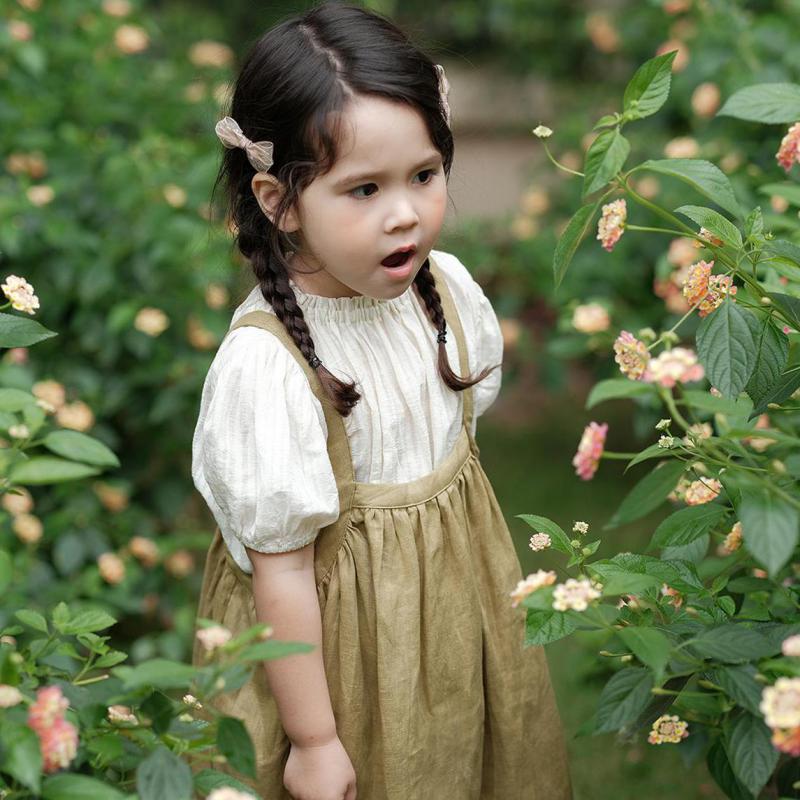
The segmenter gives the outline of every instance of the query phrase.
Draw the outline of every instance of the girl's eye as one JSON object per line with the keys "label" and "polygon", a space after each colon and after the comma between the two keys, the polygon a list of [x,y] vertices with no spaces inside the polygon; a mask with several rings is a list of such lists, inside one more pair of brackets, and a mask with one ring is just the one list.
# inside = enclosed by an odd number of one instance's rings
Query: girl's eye
{"label": "girl's eye", "polygon": [[[361,199],[372,196],[377,188],[376,184],[370,183],[357,187],[348,193],[352,196]],[[427,169],[417,173],[416,177],[423,175],[428,175],[427,179],[422,181],[423,185],[429,184],[432,177],[438,173],[438,169]],[[361,190],[374,190],[364,194],[360,194]]]}

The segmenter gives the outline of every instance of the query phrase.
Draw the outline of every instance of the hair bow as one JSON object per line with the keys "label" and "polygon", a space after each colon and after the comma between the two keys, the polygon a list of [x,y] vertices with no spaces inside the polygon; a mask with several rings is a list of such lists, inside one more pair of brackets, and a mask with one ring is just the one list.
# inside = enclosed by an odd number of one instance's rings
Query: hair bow
{"label": "hair bow", "polygon": [[240,147],[245,150],[248,159],[252,166],[258,171],[268,172],[273,163],[273,142],[267,141],[253,142],[246,136],[236,121],[230,116],[226,116],[216,123],[215,130],[218,137],[225,147],[230,148]]}

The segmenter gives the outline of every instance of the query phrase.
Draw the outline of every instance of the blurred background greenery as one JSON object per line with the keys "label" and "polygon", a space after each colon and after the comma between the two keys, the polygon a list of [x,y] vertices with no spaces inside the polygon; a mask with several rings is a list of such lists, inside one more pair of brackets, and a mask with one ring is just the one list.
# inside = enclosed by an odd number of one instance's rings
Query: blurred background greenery
{"label": "blurred background greenery", "polygon": [[[191,439],[204,375],[236,306],[252,284],[247,266],[234,255],[221,209],[211,206],[210,190],[221,153],[212,125],[221,115],[238,61],[259,31],[310,2],[67,0],[4,0],[0,32],[0,263],[4,274],[25,275],[43,301],[38,317],[61,335],[38,346],[33,359],[20,349],[2,355],[0,382],[57,398],[61,425],[91,432],[118,452],[123,467],[102,480],[32,492],[36,515],[45,522],[42,538],[22,543],[17,556],[19,602],[49,607],[56,601],[93,598],[123,620],[117,636],[136,661],[156,655],[183,659],[189,650],[203,555],[214,523],[190,478]],[[618,108],[624,86],[637,65],[656,53],[678,48],[669,103],[661,113],[637,124],[631,160],[685,156],[712,159],[729,176],[743,205],[762,204],[767,227],[780,232],[783,214],[796,213],[800,198],[778,190],[756,195],[751,186],[782,177],[773,157],[784,130],[713,117],[721,101],[747,83],[800,80],[800,0],[630,0],[567,2],[563,0],[375,0],[365,4],[389,15],[448,70],[456,150],[451,190],[454,206],[438,248],[455,251],[481,283],[501,318],[506,346],[502,395],[479,425],[478,444],[516,542],[524,572],[555,565],[527,549],[528,528],[514,515],[535,512],[567,525],[582,518],[598,532],[627,490],[644,473],[607,460],[591,483],[577,479],[570,463],[583,427],[591,419],[609,422],[608,448],[619,452],[642,448],[659,411],[614,402],[587,413],[583,402],[594,380],[615,374],[610,347],[619,328],[668,327],[681,312],[668,278],[679,264],[667,238],[627,236],[610,256],[592,242],[584,243],[558,293],[552,287],[551,260],[555,241],[578,202],[580,182],[551,166],[530,129],[541,122],[555,129],[550,145],[562,163],[579,170],[595,119]],[[547,647],[555,685],[569,736],[577,798],[719,798],[703,767],[682,768],[690,746],[621,745],[610,736],[572,738],[592,712],[607,669],[597,658],[598,639],[574,637]],[[652,529],[653,517],[605,534],[600,556],[645,544]],[[576,330],[571,319],[577,303],[598,302],[609,312],[609,328],[589,334]],[[639,193],[679,205],[683,188],[649,176],[636,181]],[[117,551],[126,564],[123,578],[110,580],[97,567],[98,554]],[[8,507],[0,524],[0,545],[21,538]],[[156,557],[130,544],[136,535],[157,543]]]}

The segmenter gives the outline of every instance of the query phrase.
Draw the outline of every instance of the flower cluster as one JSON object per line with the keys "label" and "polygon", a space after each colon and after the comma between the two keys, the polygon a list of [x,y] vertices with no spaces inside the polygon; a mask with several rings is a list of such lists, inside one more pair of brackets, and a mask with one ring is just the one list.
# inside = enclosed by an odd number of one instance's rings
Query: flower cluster
{"label": "flower cluster", "polygon": [[572,530],[574,532],[583,535],[587,534],[589,529],[589,525],[584,521],[575,521]]}
{"label": "flower cluster", "polygon": [[579,443],[578,449],[572,461],[572,465],[576,468],[576,473],[582,480],[590,480],[596,471],[603,452],[608,427],[607,423],[600,424],[591,421],[585,428]]}
{"label": "flower cluster", "polygon": [[64,715],[69,705],[58,686],[50,686],[38,690],[36,699],[31,705],[28,712],[27,724],[38,735],[43,762],[44,773],[51,773],[67,766],[76,757],[78,742],[78,729],[65,719]]}
{"label": "flower cluster", "polygon": [[603,248],[610,253],[623,234],[627,217],[627,207],[625,199],[621,198],[602,206],[602,215],[598,224],[598,230],[596,238],[600,240]]}
{"label": "flower cluster", "polygon": [[782,643],[781,650],[783,655],[789,657],[800,657],[800,634],[795,634],[784,639]]}
{"label": "flower cluster", "polygon": [[553,595],[553,609],[560,611],[572,610],[583,611],[587,609],[590,602],[600,597],[602,588],[601,584],[587,578],[577,579],[568,578],[565,583],[556,585]]}
{"label": "flower cluster", "polygon": [[780,677],[773,686],[764,687],[759,708],[763,715],[766,723],[772,730],[772,743],[779,750],[795,757],[800,756],[800,677]]}
{"label": "flower cluster", "polygon": [[646,345],[641,341],[635,338],[630,332],[623,330],[614,342],[615,361],[619,366],[622,373],[632,380],[638,380],[643,377],[650,361],[650,356]]}
{"label": "flower cluster", "polygon": [[16,687],[5,684],[0,684],[0,708],[8,708],[19,704],[23,699],[23,695]]}
{"label": "flower cluster", "polygon": [[688,723],[682,720],[676,715],[662,715],[653,722],[652,728],[648,736],[648,742],[651,744],[678,743],[689,735],[688,730]]}
{"label": "flower cluster", "polygon": [[11,302],[12,308],[33,315],[40,306],[38,297],[34,293],[34,287],[23,278],[13,275],[8,275],[5,283],[0,284],[0,287],[5,295]]}
{"label": "flower cluster", "polygon": [[678,383],[684,383],[701,380],[705,375],[705,371],[703,367],[698,361],[696,353],[691,349],[680,347],[676,347],[661,352],[658,356],[650,359],[641,378],[643,382],[656,383],[666,388],[672,388]]}
{"label": "flower cluster", "polygon": [[228,643],[232,637],[232,633],[225,627],[218,625],[214,625],[209,627],[200,629],[196,632],[196,637],[208,654]]}
{"label": "flower cluster", "polygon": [[539,589],[553,584],[556,580],[556,575],[555,571],[540,570],[535,573],[531,573],[524,579],[520,581],[510,595],[512,599],[512,607],[516,608],[523,599],[533,592]]}
{"label": "flower cluster", "polygon": [[530,537],[529,544],[531,551],[537,552],[549,548],[551,545],[551,539],[549,535],[541,532],[537,532]]}
{"label": "flower cluster", "polygon": [[720,492],[722,487],[720,481],[714,478],[705,478],[692,481],[686,490],[683,498],[687,505],[691,506],[704,504],[715,499]]}
{"label": "flower cluster", "polygon": [[574,310],[572,320],[572,325],[577,331],[588,334],[602,332],[608,329],[610,325],[610,317],[606,308],[598,303],[587,303],[589,304],[578,305]]}
{"label": "flower cluster", "polygon": [[721,549],[726,556],[734,552],[740,548],[742,543],[742,525],[740,521],[737,521],[726,536],[722,544]]}
{"label": "flower cluster", "polygon": [[791,126],[781,142],[776,158],[779,164],[788,174],[795,162],[800,163],[800,122],[797,122]]}
{"label": "flower cluster", "polygon": [[712,275],[713,261],[707,262],[701,260],[691,266],[683,286],[683,294],[690,306],[697,305],[699,317],[705,317],[721,305],[727,295],[734,296],[737,292],[737,287],[733,285],[733,278],[728,275]]}

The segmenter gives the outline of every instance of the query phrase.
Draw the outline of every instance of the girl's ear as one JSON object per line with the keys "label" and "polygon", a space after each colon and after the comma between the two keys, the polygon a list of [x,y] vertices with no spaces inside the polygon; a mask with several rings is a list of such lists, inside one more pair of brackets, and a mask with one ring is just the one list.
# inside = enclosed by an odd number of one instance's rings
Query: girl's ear
{"label": "girl's ear", "polygon": [[[269,173],[258,172],[252,177],[251,186],[258,203],[264,214],[275,224],[275,212],[285,189],[277,178]],[[284,216],[279,226],[280,230],[289,233],[296,231],[299,227],[299,223],[293,207]]]}

